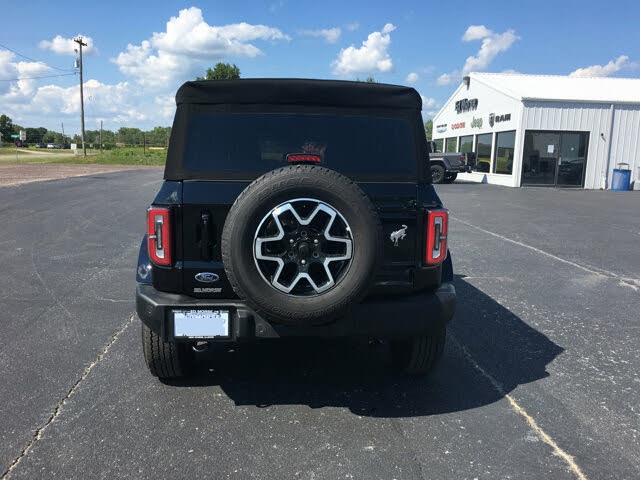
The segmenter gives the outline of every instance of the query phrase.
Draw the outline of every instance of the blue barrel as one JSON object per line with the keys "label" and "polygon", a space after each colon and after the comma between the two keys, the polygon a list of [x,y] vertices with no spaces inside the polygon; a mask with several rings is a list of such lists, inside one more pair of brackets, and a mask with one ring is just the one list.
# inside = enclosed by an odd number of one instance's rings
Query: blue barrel
{"label": "blue barrel", "polygon": [[[611,190],[626,191],[630,188],[631,173],[630,169],[617,168],[613,170]],[[622,163],[617,166],[628,165],[629,164],[622,164]]]}

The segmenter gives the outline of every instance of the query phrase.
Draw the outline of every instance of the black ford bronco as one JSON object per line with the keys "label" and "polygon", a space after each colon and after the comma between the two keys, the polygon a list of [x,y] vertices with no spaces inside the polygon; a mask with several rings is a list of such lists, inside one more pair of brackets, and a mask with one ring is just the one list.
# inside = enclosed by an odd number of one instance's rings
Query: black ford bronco
{"label": "black ford bronco", "polygon": [[148,210],[147,230],[140,248],[137,272],[136,310],[141,321],[144,358],[151,373],[164,379],[191,374],[196,350],[211,343],[235,343],[264,338],[317,336],[326,337],[363,336],[389,340],[394,363],[407,374],[424,374],[434,367],[444,350],[446,324],[453,316],[456,298],[451,259],[447,249],[448,213],[433,188],[418,93],[412,88],[372,83],[294,79],[247,79],[187,82],[177,91],[177,106],[162,186]]}

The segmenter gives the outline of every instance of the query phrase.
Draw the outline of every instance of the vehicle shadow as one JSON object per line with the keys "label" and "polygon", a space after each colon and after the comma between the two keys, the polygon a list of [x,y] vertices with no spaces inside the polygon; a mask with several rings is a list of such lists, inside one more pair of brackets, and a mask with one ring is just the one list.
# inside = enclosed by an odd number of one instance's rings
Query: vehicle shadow
{"label": "vehicle shadow", "polygon": [[[455,280],[458,297],[457,311],[449,329],[447,344],[442,361],[432,374],[424,378],[403,377],[393,371],[387,342],[360,340],[285,339],[241,345],[231,350],[214,348],[198,356],[198,376],[185,380],[165,382],[173,386],[203,387],[217,385],[238,405],[254,405],[260,407],[276,405],[307,405],[312,408],[331,406],[347,408],[357,415],[379,417],[414,417],[467,410],[495,402],[521,384],[529,383],[548,376],[546,366],[564,350],[458,275]],[[497,382],[499,389],[482,373],[476,364]]]}

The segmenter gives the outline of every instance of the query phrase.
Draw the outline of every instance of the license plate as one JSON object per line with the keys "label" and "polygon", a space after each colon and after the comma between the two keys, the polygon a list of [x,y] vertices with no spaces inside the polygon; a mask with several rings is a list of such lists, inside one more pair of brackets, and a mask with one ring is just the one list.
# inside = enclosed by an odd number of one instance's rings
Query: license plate
{"label": "license plate", "polygon": [[229,311],[223,310],[174,310],[174,338],[192,338],[196,339],[222,337],[229,337]]}

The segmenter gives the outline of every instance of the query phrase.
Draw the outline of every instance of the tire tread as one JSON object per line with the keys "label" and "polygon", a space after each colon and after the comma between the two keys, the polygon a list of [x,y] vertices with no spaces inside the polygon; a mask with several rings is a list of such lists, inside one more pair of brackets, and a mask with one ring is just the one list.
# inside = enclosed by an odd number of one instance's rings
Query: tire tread
{"label": "tire tread", "polygon": [[146,363],[151,374],[160,378],[177,378],[189,375],[191,373],[193,361],[193,353],[189,350],[190,346],[187,344],[180,344],[173,342],[164,342],[161,337],[154,332],[147,326],[143,322],[142,327],[142,340],[143,352]]}

